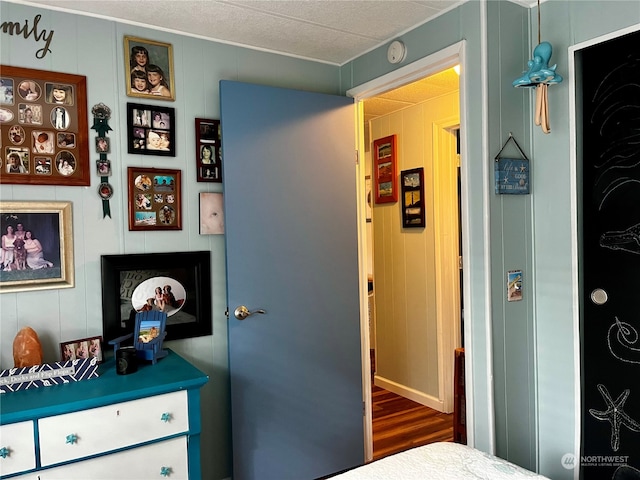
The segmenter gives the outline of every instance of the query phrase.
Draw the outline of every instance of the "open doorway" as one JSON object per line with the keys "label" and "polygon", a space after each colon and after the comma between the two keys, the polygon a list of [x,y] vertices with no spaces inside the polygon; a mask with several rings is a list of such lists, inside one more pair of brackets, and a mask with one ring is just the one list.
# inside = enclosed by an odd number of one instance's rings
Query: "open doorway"
{"label": "open doorway", "polygon": [[[407,74],[391,88],[379,87],[371,96],[362,95],[360,107],[361,151],[365,152],[366,175],[374,189],[376,172],[371,170],[371,146],[374,140],[395,134],[398,142],[398,174],[409,169],[424,169],[425,228],[404,228],[401,211],[402,199],[393,204],[373,205],[370,223],[368,214],[365,236],[368,240],[364,257],[370,289],[368,299],[368,338],[363,339],[372,367],[364,384],[366,393],[382,389],[409,400],[410,406],[431,407],[440,425],[446,417],[447,429],[452,433],[454,396],[454,350],[462,345],[461,238],[459,188],[459,140],[461,99],[458,75],[451,67],[459,61],[457,55],[442,62],[434,61],[422,76]],[[437,433],[406,447],[446,440]],[[365,400],[365,409],[370,408],[365,422],[373,420],[371,410],[380,408],[371,398]],[[367,459],[380,458],[371,440]],[[407,423],[398,427],[408,433],[421,428]],[[373,440],[373,426],[365,424],[366,436]],[[425,417],[415,419],[424,426]],[[402,413],[398,412],[394,416],[402,419]]]}

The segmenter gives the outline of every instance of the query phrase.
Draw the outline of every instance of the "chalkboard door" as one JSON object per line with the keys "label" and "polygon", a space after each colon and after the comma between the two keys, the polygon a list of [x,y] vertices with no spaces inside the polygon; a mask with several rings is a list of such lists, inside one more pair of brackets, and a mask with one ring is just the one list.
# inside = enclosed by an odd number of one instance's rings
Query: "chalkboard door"
{"label": "chalkboard door", "polygon": [[583,187],[582,198],[582,287],[583,297],[581,315],[582,400],[582,435],[581,480],[640,479],[640,48],[640,31],[584,49],[581,54],[582,105],[583,109],[582,158]]}

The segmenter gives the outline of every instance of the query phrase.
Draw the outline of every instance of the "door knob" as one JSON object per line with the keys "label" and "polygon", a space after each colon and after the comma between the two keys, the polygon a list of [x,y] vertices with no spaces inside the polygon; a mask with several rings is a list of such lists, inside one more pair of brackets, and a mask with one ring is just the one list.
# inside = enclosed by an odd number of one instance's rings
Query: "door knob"
{"label": "door knob", "polygon": [[597,305],[601,305],[605,304],[608,300],[608,295],[606,291],[605,290],[600,288],[596,288],[596,289],[592,291],[590,297],[593,303]]}
{"label": "door knob", "polygon": [[250,316],[250,315],[257,314],[266,314],[265,310],[261,309],[256,310],[252,312],[248,310],[247,306],[241,305],[236,308],[234,312],[234,316],[239,320],[243,320]]}

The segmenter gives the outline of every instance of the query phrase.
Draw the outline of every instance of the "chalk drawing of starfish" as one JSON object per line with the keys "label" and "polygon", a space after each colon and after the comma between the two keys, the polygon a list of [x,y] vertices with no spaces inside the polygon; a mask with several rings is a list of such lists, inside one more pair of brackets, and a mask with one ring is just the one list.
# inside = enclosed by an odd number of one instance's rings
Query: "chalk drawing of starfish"
{"label": "chalk drawing of starfish", "polygon": [[630,393],[630,389],[625,389],[614,402],[608,391],[604,385],[598,383],[597,387],[607,405],[607,410],[603,411],[599,411],[594,409],[589,409],[589,413],[595,418],[602,421],[609,421],[612,427],[611,440],[611,445],[613,452],[618,451],[620,444],[620,427],[623,425],[635,432],[640,432],[640,423],[632,419],[628,414],[623,411],[624,405]]}

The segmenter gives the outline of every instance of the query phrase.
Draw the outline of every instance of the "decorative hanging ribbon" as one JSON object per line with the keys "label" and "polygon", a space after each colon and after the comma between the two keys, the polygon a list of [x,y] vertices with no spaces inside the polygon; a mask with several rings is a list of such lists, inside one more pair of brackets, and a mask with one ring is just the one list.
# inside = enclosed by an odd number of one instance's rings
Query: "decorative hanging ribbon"
{"label": "decorative hanging ribbon", "polygon": [[[103,219],[107,216],[111,217],[109,200],[113,194],[113,188],[108,181],[108,176],[102,173],[101,164],[108,164],[107,152],[100,150],[98,142],[96,142],[96,148],[100,158],[97,170],[101,177],[98,189],[98,194],[102,199]],[[98,138],[106,137],[107,133],[112,130],[108,123],[111,115],[111,109],[101,102],[93,107],[91,111],[94,116],[94,122],[91,128],[98,133]],[[109,165],[105,173],[110,173],[110,165]]]}
{"label": "decorative hanging ribbon", "polygon": [[[510,131],[509,137],[495,157],[495,194],[529,194],[529,160]],[[502,157],[500,156],[509,143],[513,142],[521,156],[521,159]]]}

